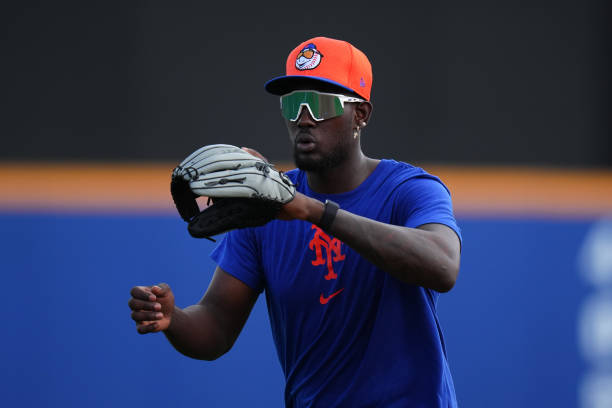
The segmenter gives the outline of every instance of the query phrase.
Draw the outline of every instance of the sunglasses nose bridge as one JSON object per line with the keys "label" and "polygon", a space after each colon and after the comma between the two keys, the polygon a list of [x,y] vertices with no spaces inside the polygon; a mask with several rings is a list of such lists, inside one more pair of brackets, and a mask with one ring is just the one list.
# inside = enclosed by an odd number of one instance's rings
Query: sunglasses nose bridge
{"label": "sunglasses nose bridge", "polygon": [[304,102],[300,106],[297,114],[295,120],[292,120],[298,124],[298,125],[303,124],[311,123],[313,124],[317,122],[317,120],[312,113],[308,104]]}

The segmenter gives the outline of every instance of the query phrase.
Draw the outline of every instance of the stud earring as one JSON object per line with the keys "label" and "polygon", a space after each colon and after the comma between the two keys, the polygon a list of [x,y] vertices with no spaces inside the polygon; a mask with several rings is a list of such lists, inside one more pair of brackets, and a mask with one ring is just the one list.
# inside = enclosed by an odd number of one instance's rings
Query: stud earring
{"label": "stud earring", "polygon": [[362,127],[365,127],[367,125],[365,121],[362,121],[361,124]]}

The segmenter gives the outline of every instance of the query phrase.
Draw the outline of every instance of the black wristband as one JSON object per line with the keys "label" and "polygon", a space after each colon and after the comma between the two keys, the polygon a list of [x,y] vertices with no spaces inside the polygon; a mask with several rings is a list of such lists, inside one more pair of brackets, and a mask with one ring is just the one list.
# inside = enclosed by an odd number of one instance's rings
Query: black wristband
{"label": "black wristband", "polygon": [[331,226],[336,216],[337,212],[340,208],[338,204],[330,200],[326,200],[323,214],[318,224],[320,228],[324,230],[328,230]]}

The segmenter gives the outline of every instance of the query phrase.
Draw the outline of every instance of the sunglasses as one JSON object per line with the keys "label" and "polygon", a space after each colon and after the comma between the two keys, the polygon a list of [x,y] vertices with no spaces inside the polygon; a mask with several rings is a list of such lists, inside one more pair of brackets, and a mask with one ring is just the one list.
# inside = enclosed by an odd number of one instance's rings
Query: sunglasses
{"label": "sunglasses", "polygon": [[310,49],[309,49],[299,53],[296,58],[297,59],[303,56],[308,59],[312,58],[315,52],[314,50]]}
{"label": "sunglasses", "polygon": [[297,121],[301,113],[302,107],[305,106],[314,120],[319,121],[339,116],[344,113],[344,102],[364,102],[365,100],[359,98],[336,94],[324,93],[313,91],[295,91],[291,93],[281,96],[280,99],[282,116],[291,121]]}

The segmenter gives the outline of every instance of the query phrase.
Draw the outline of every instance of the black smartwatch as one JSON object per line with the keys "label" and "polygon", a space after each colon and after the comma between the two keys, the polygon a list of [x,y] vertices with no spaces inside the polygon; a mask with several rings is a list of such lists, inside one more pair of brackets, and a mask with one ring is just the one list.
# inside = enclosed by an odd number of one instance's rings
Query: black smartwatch
{"label": "black smartwatch", "polygon": [[320,221],[319,222],[319,227],[324,230],[328,230],[332,225],[338,211],[340,207],[336,202],[329,200],[325,201],[324,211]]}

